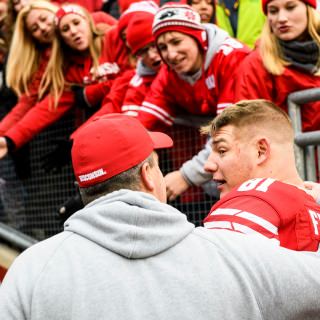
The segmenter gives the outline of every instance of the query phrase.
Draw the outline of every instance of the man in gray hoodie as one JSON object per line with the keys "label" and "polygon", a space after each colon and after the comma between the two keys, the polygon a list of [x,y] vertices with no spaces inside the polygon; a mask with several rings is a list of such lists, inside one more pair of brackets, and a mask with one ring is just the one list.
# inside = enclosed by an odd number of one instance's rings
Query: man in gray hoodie
{"label": "man in gray hoodie", "polygon": [[85,206],[66,221],[63,232],[33,246],[19,256],[9,270],[0,289],[0,318],[6,320],[30,319],[34,320],[131,319],[164,319],[168,320],[195,319],[246,319],[291,319],[319,319],[320,309],[320,257],[315,254],[296,252],[274,246],[271,242],[261,237],[249,237],[227,231],[213,231],[197,228],[187,221],[185,215],[166,204],[166,189],[155,149],[172,146],[172,140],[164,134],[147,132],[137,120],[124,115],[111,114],[97,119],[82,127],[74,136],[72,159],[75,174]]}

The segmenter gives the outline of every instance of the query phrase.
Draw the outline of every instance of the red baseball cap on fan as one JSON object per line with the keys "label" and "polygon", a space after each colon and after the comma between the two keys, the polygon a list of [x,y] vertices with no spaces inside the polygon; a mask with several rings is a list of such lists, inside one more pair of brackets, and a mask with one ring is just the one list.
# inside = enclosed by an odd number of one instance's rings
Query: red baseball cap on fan
{"label": "red baseball cap on fan", "polygon": [[137,165],[147,158],[153,150],[172,147],[173,143],[172,139],[166,134],[159,132],[148,132],[138,120],[132,117],[120,114],[110,114],[96,118],[92,121],[78,130],[73,136],[72,159],[73,168],[75,175],[80,187],[84,188],[89,187],[102,182]]}

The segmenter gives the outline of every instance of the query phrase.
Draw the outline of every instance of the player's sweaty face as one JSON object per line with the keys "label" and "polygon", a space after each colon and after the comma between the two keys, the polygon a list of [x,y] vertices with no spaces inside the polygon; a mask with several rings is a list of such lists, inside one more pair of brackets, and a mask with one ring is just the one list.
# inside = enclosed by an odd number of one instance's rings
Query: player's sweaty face
{"label": "player's sweaty face", "polygon": [[236,133],[238,129],[231,125],[226,125],[220,129],[214,134],[213,139],[212,151],[204,167],[206,171],[212,173],[213,179],[216,183],[221,197],[225,195],[235,187],[252,177],[254,166],[254,162],[256,149],[253,142],[249,139],[245,141],[242,137]]}

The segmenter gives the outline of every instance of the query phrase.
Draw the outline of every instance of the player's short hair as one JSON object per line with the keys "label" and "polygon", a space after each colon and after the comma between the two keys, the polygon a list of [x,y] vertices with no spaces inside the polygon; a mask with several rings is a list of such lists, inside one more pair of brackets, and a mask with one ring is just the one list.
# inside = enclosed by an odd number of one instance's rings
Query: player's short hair
{"label": "player's short hair", "polygon": [[269,101],[261,99],[254,100],[242,100],[227,108],[223,112],[213,119],[211,123],[207,126],[202,128],[201,132],[213,135],[224,126],[231,125],[239,129],[243,129],[254,128],[257,132],[262,130],[274,133],[273,136],[281,141],[293,141],[294,136],[294,132],[290,118],[285,112],[273,103]]}
{"label": "player's short hair", "polygon": [[141,190],[141,176],[140,174],[142,165],[147,162],[152,168],[155,164],[153,153],[151,155],[143,161],[137,165],[117,175],[112,177],[107,180],[89,187],[83,188],[79,188],[80,193],[82,201],[85,205],[106,194],[122,189],[127,189],[137,191]]}

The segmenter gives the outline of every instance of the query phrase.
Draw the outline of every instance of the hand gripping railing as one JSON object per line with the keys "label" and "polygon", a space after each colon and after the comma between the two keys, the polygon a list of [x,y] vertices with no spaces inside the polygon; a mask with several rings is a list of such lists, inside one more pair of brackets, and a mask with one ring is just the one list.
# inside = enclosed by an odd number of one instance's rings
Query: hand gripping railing
{"label": "hand gripping railing", "polygon": [[309,132],[302,132],[301,109],[301,105],[303,104],[320,100],[320,88],[315,88],[293,92],[288,97],[288,111],[290,118],[291,118],[295,133],[295,153],[297,169],[301,177],[305,180],[317,181],[317,166],[316,162],[315,149],[317,150],[318,168],[320,168],[320,149],[316,146],[320,146],[320,130]]}

